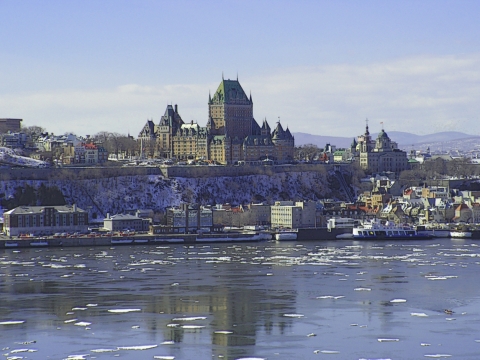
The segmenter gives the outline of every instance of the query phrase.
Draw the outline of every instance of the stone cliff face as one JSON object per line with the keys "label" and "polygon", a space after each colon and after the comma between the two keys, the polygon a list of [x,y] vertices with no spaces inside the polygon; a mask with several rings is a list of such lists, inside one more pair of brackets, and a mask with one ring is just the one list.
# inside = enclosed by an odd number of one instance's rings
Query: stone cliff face
{"label": "stone cliff face", "polygon": [[108,213],[114,214],[133,209],[152,209],[159,212],[169,206],[182,204],[182,202],[199,203],[203,205],[210,205],[224,203],[236,204],[262,201],[289,200],[315,200],[325,198],[344,198],[335,181],[335,177],[325,172],[291,172],[270,175],[256,175],[233,177],[188,178],[166,178],[157,175],[127,176],[79,180],[13,180],[0,182],[0,197],[7,199],[13,196],[17,187],[29,185],[37,189],[42,184],[50,187],[54,186],[59,188],[63,194],[67,203],[71,204],[75,203],[81,208],[89,212],[91,218],[103,218]]}

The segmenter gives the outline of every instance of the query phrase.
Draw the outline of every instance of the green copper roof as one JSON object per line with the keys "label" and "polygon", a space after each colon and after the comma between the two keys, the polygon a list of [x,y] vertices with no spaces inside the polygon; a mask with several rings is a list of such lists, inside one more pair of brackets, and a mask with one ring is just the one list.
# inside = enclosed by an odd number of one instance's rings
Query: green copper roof
{"label": "green copper roof", "polygon": [[230,103],[241,104],[250,104],[249,100],[238,80],[223,80],[220,84],[213,97],[212,102],[216,104]]}

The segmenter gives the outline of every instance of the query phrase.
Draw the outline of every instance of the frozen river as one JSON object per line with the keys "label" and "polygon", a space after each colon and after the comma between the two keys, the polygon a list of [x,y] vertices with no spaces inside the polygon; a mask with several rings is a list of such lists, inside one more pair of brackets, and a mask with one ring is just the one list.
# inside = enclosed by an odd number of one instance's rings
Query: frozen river
{"label": "frozen river", "polygon": [[0,255],[0,347],[6,359],[246,359],[382,359],[403,360],[437,358],[480,360],[480,247],[472,240],[435,239],[403,243],[338,241],[231,244],[149,246],[90,248],[1,250]]}

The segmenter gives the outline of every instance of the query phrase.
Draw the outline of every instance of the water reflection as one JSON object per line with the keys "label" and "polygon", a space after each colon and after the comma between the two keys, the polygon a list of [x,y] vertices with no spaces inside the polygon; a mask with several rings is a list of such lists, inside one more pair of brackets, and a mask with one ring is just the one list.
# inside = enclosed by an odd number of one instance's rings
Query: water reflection
{"label": "water reflection", "polygon": [[[180,359],[221,357],[228,359],[253,356],[278,359],[308,358],[328,344],[328,350],[339,350],[343,358],[388,357],[395,353],[397,359],[422,358],[426,351],[417,344],[421,340],[443,344],[441,350],[456,353],[458,358],[468,359],[471,351],[480,350],[472,335],[480,332],[479,319],[480,290],[474,286],[478,267],[479,247],[472,243],[454,243],[446,239],[407,244],[344,241],[300,243],[268,243],[248,245],[220,245],[99,248],[85,249],[30,249],[0,252],[0,321],[25,320],[24,324],[0,325],[2,343],[14,350],[16,342],[35,340],[36,353],[29,354],[30,359],[63,358],[75,353],[88,353],[93,349],[109,348],[113,352],[95,353],[98,358],[138,358],[138,350],[117,350],[120,346],[157,345],[141,353],[141,358],[151,358],[155,355],[170,355]],[[445,321],[444,308],[453,308],[458,315],[455,321]],[[378,338],[398,338],[400,344],[379,344]],[[426,314],[428,321],[412,314]]]}

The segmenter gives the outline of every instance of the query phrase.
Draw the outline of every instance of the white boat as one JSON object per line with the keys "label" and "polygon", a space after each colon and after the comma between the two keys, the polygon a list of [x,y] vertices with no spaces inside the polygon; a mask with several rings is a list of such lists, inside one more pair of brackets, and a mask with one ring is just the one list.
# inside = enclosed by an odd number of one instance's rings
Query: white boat
{"label": "white boat", "polygon": [[406,240],[431,239],[433,236],[426,234],[420,234],[411,226],[407,224],[401,225],[396,225],[389,222],[382,224],[379,220],[364,223],[363,226],[353,228],[353,238],[359,240]]}
{"label": "white boat", "polygon": [[450,237],[453,238],[471,238],[472,236],[472,232],[468,231],[450,231]]}
{"label": "white boat", "polygon": [[298,231],[296,230],[282,230],[284,231],[280,231],[275,234],[275,238],[277,241],[281,241],[296,240],[298,236]]}

